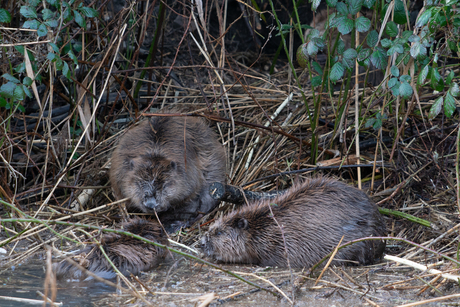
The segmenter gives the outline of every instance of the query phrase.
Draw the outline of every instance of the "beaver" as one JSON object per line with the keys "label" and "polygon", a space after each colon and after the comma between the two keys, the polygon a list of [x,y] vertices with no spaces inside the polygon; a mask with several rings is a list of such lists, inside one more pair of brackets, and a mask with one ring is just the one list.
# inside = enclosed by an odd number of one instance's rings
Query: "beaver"
{"label": "beaver", "polygon": [[203,118],[189,117],[156,116],[151,118],[128,130],[120,140],[112,155],[112,163],[110,171],[111,186],[117,199],[129,198],[128,208],[145,213],[157,212],[162,222],[166,220],[189,220],[197,216],[201,213],[207,213],[215,207],[219,201],[212,198],[209,194],[209,185],[214,182],[225,182],[226,174],[226,158],[223,146],[219,143],[216,133],[211,129]]}
{"label": "beaver", "polygon": [[[149,244],[128,236],[113,233],[104,235],[101,241],[101,245],[109,258],[122,274],[126,275],[131,274],[138,275],[140,271],[145,271],[157,266],[165,257],[166,253],[165,249]],[[97,245],[90,245],[81,251],[76,255],[72,257],[74,261],[78,263],[86,269],[101,277],[109,279],[117,275]],[[135,219],[128,222],[122,223],[123,230],[127,231],[163,245],[168,245],[168,240],[162,228],[157,221],[141,219]],[[82,280],[92,278],[66,260],[53,264],[54,271],[58,279],[75,279]]]}
{"label": "beaver", "polygon": [[[327,177],[319,176],[295,184],[284,193],[273,199],[260,200],[217,220],[201,238],[201,248],[205,255],[218,261],[229,263],[243,263],[270,266],[287,267],[286,248],[290,266],[300,268],[312,266],[333,250],[344,236],[343,243],[360,238],[374,236],[385,236],[386,227],[377,207],[364,192],[339,181]],[[351,262],[362,264],[371,264],[383,254],[386,243],[380,240],[369,240],[354,244],[338,251],[333,264],[345,264]]]}

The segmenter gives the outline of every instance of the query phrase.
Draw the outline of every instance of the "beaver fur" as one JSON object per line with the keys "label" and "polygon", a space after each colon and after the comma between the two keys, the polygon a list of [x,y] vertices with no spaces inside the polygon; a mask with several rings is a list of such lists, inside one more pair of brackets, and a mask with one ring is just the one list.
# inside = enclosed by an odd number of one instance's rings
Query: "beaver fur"
{"label": "beaver fur", "polygon": [[128,130],[120,140],[112,155],[112,163],[110,173],[111,184],[115,195],[118,199],[129,198],[129,206],[132,210],[147,213],[160,212],[160,220],[189,220],[201,213],[207,213],[219,203],[209,195],[209,185],[214,182],[225,182],[226,160],[225,153],[215,134],[204,119],[196,117],[183,117],[159,116],[151,118]]}
{"label": "beaver fur", "polygon": [[[138,275],[140,271],[146,271],[156,266],[165,258],[166,250],[162,248],[149,244],[137,239],[128,236],[111,233],[104,235],[101,241],[101,245],[109,258],[122,274],[127,275],[131,274]],[[100,249],[97,245],[90,245],[71,258],[86,269],[99,276],[105,278],[114,278],[116,274],[112,267],[105,257]],[[125,231],[141,236],[151,241],[165,245],[168,245],[167,237],[157,221],[153,221],[141,219],[136,219],[121,225]],[[64,260],[54,264],[54,271],[59,279],[74,279],[83,280],[90,277],[83,271],[74,266],[68,260]]]}
{"label": "beaver fur", "polygon": [[[261,200],[221,218],[211,225],[208,232],[201,238],[201,248],[206,256],[222,262],[231,263],[243,263],[283,267],[287,267],[286,252],[291,266],[300,268],[312,266],[333,250],[344,235],[343,243],[365,237],[386,235],[386,227],[377,207],[364,192],[339,181],[329,178],[320,176],[295,184],[283,194],[271,200]],[[371,264],[382,255],[385,248],[385,242],[380,240],[369,240],[354,244],[338,251],[334,259],[335,264],[350,263]]]}

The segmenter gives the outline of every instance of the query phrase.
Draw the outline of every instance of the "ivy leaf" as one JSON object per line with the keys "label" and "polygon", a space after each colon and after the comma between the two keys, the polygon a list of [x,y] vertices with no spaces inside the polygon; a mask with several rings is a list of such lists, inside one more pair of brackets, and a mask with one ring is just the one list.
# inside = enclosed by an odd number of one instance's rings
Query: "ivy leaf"
{"label": "ivy leaf", "polygon": [[69,67],[67,63],[65,61],[62,69],[63,76],[64,75],[67,79],[71,80],[71,76]]}
{"label": "ivy leaf", "polygon": [[331,69],[330,74],[330,80],[334,83],[335,83],[343,76],[345,69],[341,62],[336,62]]}
{"label": "ivy leaf", "polygon": [[390,40],[386,38],[385,38],[381,40],[381,43],[382,47],[386,48],[390,48],[392,46],[393,42]]}
{"label": "ivy leaf", "polygon": [[421,27],[425,26],[428,21],[430,18],[432,14],[432,9],[434,8],[430,8],[428,9],[420,15],[416,22],[415,27]]}
{"label": "ivy leaf", "polygon": [[346,4],[342,2],[338,2],[336,6],[337,10],[340,15],[347,16],[349,12],[348,11],[347,6]]}
{"label": "ivy leaf", "polygon": [[446,116],[446,117],[450,118],[453,114],[456,109],[456,103],[455,99],[451,94],[450,92],[447,92],[444,103],[444,112]]}
{"label": "ivy leaf", "polygon": [[43,20],[45,20],[45,21],[52,18],[54,15],[54,13],[49,9],[46,8],[42,10]]}
{"label": "ivy leaf", "polygon": [[7,82],[7,83],[2,85],[0,88],[0,94],[8,98],[12,98],[14,94],[14,90],[17,86],[15,83],[11,82]]}
{"label": "ivy leaf", "polygon": [[358,61],[362,61],[366,59],[370,56],[371,52],[371,49],[365,48],[366,49],[362,49],[358,54]]}
{"label": "ivy leaf", "polygon": [[8,11],[4,9],[0,9],[0,23],[10,23],[11,21],[11,15]]}
{"label": "ivy leaf", "polygon": [[22,6],[20,9],[20,14],[26,18],[37,18],[37,15],[36,10],[29,6]]}
{"label": "ivy leaf", "polygon": [[311,79],[311,86],[314,87],[320,86],[322,83],[322,76],[316,76]]}
{"label": "ivy leaf", "polygon": [[79,9],[82,14],[87,17],[92,18],[98,17],[98,11],[95,10],[91,8],[87,7],[82,7]]}
{"label": "ivy leaf", "polygon": [[73,11],[75,18],[75,22],[82,28],[86,30],[86,22],[84,18],[82,16],[77,10],[73,10]]}
{"label": "ivy leaf", "polygon": [[395,22],[391,21],[389,21],[386,26],[386,33],[391,37],[396,37],[398,33],[398,28]]}
{"label": "ivy leaf", "polygon": [[340,23],[337,28],[342,35],[345,35],[349,33],[353,30],[353,26],[354,26],[353,20],[350,19],[345,17],[343,21],[343,22]]}
{"label": "ivy leaf", "polygon": [[45,25],[43,24],[41,24],[38,29],[37,31],[37,35],[40,37],[46,36],[48,32],[48,31]]}
{"label": "ivy leaf", "polygon": [[419,75],[418,78],[418,82],[417,80],[418,85],[422,85],[425,82],[430,70],[430,66],[428,65],[426,65],[422,70]]}
{"label": "ivy leaf", "polygon": [[364,1],[363,5],[369,9],[371,9],[374,5],[376,1],[377,0],[364,0]]}
{"label": "ivy leaf", "polygon": [[40,25],[40,23],[36,20],[27,20],[29,21],[25,21],[23,25],[23,28],[28,29],[32,29],[37,30]]}
{"label": "ivy leaf", "polygon": [[312,5],[311,7],[313,11],[316,11],[319,6],[321,2],[321,0],[313,0],[311,1]]}
{"label": "ivy leaf", "polygon": [[391,66],[390,70],[391,74],[395,77],[399,77],[399,68],[394,65],[392,66]]}
{"label": "ivy leaf", "polygon": [[6,73],[2,75],[2,77],[9,81],[14,83],[16,84],[20,83],[20,80],[7,73]]}
{"label": "ivy leaf", "polygon": [[391,88],[392,88],[399,82],[397,78],[391,78],[388,82],[388,87]]}
{"label": "ivy leaf", "polygon": [[363,0],[347,0],[348,6],[348,10],[351,15],[356,15],[361,9],[363,4]]}
{"label": "ivy leaf", "polygon": [[16,86],[14,90],[13,99],[17,100],[15,101],[20,101],[24,100],[26,96],[21,86]]}
{"label": "ivy leaf", "polygon": [[370,60],[374,67],[378,69],[384,69],[387,65],[387,57],[385,53],[381,48],[377,47],[371,55]]}
{"label": "ivy leaf", "polygon": [[458,97],[460,93],[460,89],[458,84],[454,82],[451,86],[449,92],[453,95],[451,96]]}
{"label": "ivy leaf", "polygon": [[431,107],[429,112],[428,117],[431,121],[433,119],[441,112],[443,104],[443,98],[442,96],[437,99],[436,100]]}
{"label": "ivy leaf", "polygon": [[358,32],[365,32],[369,30],[370,29],[371,21],[367,18],[363,16],[359,16],[355,21],[355,26]]}
{"label": "ivy leaf", "polygon": [[404,81],[400,84],[399,91],[401,93],[399,93],[401,97],[405,99],[409,99],[412,95],[413,94],[413,90],[411,86],[408,82]]}
{"label": "ivy leaf", "polygon": [[378,41],[378,34],[376,30],[371,30],[367,37],[367,43],[370,48],[375,47]]}

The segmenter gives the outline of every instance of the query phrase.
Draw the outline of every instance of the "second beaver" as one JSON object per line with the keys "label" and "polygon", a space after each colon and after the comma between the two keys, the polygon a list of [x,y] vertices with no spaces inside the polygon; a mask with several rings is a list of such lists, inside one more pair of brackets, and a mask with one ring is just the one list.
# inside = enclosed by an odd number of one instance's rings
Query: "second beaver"
{"label": "second beaver", "polygon": [[196,117],[175,117],[163,115],[151,118],[128,130],[120,140],[112,155],[112,163],[110,173],[111,184],[115,195],[118,199],[129,198],[129,208],[146,213],[160,212],[160,220],[190,220],[200,213],[207,213],[219,203],[209,195],[209,185],[214,182],[225,182],[226,170],[226,159],[224,150],[217,137],[204,119]]}
{"label": "second beaver", "polygon": [[[342,243],[366,237],[386,235],[386,227],[377,207],[364,192],[333,179],[320,176],[294,185],[283,194],[271,200],[262,200],[223,217],[210,226],[209,231],[201,238],[201,247],[205,255],[219,261],[230,263],[242,263],[286,267],[288,258],[291,266],[300,268],[312,266],[333,250],[344,236]],[[338,264],[353,262],[363,264],[372,264],[376,258],[381,257],[386,245],[382,240],[369,240],[353,244],[338,251],[333,263]]]}

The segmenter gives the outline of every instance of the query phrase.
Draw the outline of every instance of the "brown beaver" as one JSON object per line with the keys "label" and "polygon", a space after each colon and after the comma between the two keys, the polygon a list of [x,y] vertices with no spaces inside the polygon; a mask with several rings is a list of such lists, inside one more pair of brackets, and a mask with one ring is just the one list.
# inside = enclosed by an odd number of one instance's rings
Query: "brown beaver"
{"label": "brown beaver", "polygon": [[[131,273],[137,275],[141,271],[146,271],[156,266],[166,256],[166,250],[143,242],[137,239],[123,235],[115,234],[108,234],[103,236],[101,241],[101,245],[109,258],[122,274],[127,275]],[[106,259],[97,245],[92,245],[87,247],[71,258],[86,269],[103,278],[112,278],[117,276],[112,267]],[[136,219],[126,223],[121,224],[124,230],[143,237],[147,239],[164,245],[168,245],[167,237],[157,221],[152,221],[140,219]],[[77,268],[68,261],[64,260],[54,264],[54,270],[58,278],[85,280],[89,276]]]}
{"label": "brown beaver", "polygon": [[110,172],[110,179],[115,196],[119,199],[130,198],[129,208],[146,213],[162,213],[159,220],[189,220],[201,213],[207,213],[219,203],[209,195],[209,185],[214,182],[225,182],[226,161],[225,152],[216,135],[202,118],[194,117],[182,117],[158,116],[149,119],[132,128],[121,138],[117,147],[112,154],[112,164]]}
{"label": "brown beaver", "polygon": [[[312,266],[333,250],[344,235],[343,243],[364,237],[377,236],[385,236],[386,227],[377,207],[364,192],[333,179],[320,176],[294,185],[283,194],[271,200],[261,200],[223,217],[210,226],[209,231],[201,238],[201,247],[205,255],[219,261],[230,263],[243,263],[283,267],[287,266],[284,237],[291,266],[300,268]],[[384,252],[385,241],[370,240],[357,243],[338,251],[333,262],[337,264],[351,261],[369,265]],[[282,232],[278,224],[283,228]]]}

